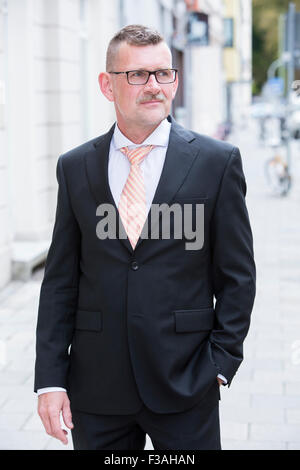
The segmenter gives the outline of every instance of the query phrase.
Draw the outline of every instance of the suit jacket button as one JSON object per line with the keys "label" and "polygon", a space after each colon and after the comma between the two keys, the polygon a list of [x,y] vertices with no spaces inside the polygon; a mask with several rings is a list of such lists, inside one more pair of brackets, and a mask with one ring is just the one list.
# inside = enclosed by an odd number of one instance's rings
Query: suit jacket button
{"label": "suit jacket button", "polygon": [[139,268],[139,266],[137,262],[138,261],[133,261],[131,264],[131,269],[135,271]]}

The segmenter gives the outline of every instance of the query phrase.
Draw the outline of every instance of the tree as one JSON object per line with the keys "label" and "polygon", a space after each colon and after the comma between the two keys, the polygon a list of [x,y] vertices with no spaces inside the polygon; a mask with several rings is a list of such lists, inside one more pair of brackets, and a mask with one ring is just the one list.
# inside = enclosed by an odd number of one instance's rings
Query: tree
{"label": "tree", "polygon": [[[267,78],[267,70],[271,63],[278,58],[279,45],[278,40],[279,31],[278,27],[279,23],[279,17],[281,13],[286,13],[290,2],[289,0],[252,0],[253,12],[253,25],[252,30],[253,52],[253,93],[256,94],[260,93],[261,89]],[[300,0],[294,0],[297,11],[300,11]]]}

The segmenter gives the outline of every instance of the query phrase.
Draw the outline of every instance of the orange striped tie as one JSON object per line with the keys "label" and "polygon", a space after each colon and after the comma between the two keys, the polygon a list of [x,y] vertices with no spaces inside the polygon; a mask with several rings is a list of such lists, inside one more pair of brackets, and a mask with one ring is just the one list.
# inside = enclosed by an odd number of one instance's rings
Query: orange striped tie
{"label": "orange striped tie", "polygon": [[131,165],[130,172],[121,194],[118,210],[123,224],[131,244],[134,249],[138,240],[147,217],[146,194],[143,175],[139,165],[150,152],[154,146],[152,144],[147,146],[141,146],[131,150],[126,147],[121,148],[120,151],[128,157]]}

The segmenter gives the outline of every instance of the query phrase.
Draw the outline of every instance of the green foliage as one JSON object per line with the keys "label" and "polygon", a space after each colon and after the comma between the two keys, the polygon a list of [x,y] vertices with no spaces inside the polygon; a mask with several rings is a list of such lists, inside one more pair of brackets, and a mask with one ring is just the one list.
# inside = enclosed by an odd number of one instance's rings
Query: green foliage
{"label": "green foliage", "polygon": [[[279,43],[278,39],[279,35],[279,15],[288,11],[289,0],[252,0],[253,12],[253,25],[252,30],[253,52],[253,93],[258,95],[261,91],[261,88],[267,78],[267,70],[271,63],[278,58]],[[300,0],[294,0],[297,11],[300,11]]]}

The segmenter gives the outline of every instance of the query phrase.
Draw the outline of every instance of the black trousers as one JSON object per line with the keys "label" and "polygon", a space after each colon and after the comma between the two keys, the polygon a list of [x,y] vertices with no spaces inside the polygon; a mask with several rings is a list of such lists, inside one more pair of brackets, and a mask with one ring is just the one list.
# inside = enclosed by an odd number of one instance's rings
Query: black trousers
{"label": "black trousers", "polygon": [[144,450],[147,434],[148,434],[155,450],[221,450],[219,416],[219,386],[216,380],[216,385],[209,392],[197,405],[184,412],[167,414],[157,414],[150,410],[144,405],[139,412],[133,415],[94,415],[75,410],[71,407],[74,426],[72,433],[74,450]]}

